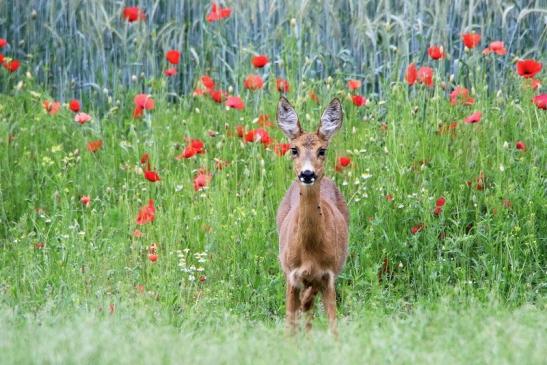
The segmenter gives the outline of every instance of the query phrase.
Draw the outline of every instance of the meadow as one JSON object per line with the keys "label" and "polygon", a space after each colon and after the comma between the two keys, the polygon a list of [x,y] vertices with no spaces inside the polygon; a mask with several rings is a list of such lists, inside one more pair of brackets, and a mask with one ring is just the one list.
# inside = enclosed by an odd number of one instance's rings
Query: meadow
{"label": "meadow", "polygon": [[[265,1],[195,2],[141,1],[134,4],[108,1],[72,2],[5,2],[0,5],[0,322],[0,363],[236,363],[543,364],[547,358],[546,245],[547,234],[546,169],[545,19],[547,11],[543,2],[440,2]],[[291,101],[305,130],[316,130],[322,112],[333,96],[342,100],[345,122],[328,149],[326,175],[335,180],[350,209],[350,255],[336,284],[340,339],[330,336],[322,307],[317,310],[313,332],[288,338],[285,333],[285,280],[279,266],[275,215],[278,204],[294,178],[287,139],[276,126],[276,107],[281,94]]]}

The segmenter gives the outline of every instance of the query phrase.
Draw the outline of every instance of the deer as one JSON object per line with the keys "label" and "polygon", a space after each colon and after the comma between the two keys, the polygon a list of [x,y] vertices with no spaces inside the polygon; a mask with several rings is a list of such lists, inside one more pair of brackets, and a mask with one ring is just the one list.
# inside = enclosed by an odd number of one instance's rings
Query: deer
{"label": "deer", "polygon": [[319,126],[316,132],[307,133],[302,130],[296,111],[286,98],[282,96],[278,102],[277,113],[278,126],[290,141],[290,153],[296,178],[290,186],[280,204],[277,212],[276,221],[279,238],[279,259],[286,281],[286,325],[289,333],[294,335],[300,313],[306,316],[305,328],[308,333],[312,327],[314,301],[317,294],[321,294],[331,333],[337,337],[335,280],[343,269],[348,251],[348,234],[349,215],[347,206],[343,196],[333,181],[324,175],[324,165],[328,146],[331,139],[342,124],[343,112],[340,100],[336,98],[331,101],[321,116]]}

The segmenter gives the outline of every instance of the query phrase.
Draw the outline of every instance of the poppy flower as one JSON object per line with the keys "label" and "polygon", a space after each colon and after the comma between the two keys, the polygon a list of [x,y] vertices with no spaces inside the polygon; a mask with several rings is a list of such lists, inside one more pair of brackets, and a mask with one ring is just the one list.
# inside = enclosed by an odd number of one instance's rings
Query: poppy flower
{"label": "poppy flower", "polygon": [[150,158],[148,153],[143,153],[143,154],[140,159],[140,163],[143,164],[149,163]]}
{"label": "poppy flower", "polygon": [[160,181],[160,178],[157,172],[153,171],[147,169],[147,170],[144,171],[144,176],[147,180],[151,182],[155,182]]}
{"label": "poppy flower", "polygon": [[214,89],[215,87],[215,82],[210,76],[204,75],[202,76],[201,76],[200,80],[203,86],[208,89]]}
{"label": "poppy flower", "polygon": [[257,124],[261,127],[265,128],[273,126],[273,124],[270,120],[270,118],[268,114],[263,114],[259,115]]}
{"label": "poppy flower", "polygon": [[478,111],[471,114],[471,115],[466,118],[465,118],[464,122],[468,124],[472,124],[480,122],[482,114],[480,111]]}
{"label": "poppy flower", "polygon": [[8,61],[4,61],[2,65],[8,72],[12,73],[16,72],[19,68],[21,64],[22,63],[18,60],[16,59],[12,59]]}
{"label": "poppy flower", "polygon": [[82,196],[80,200],[83,205],[85,206],[89,206],[91,200],[90,197],[91,196],[85,195],[83,196]]}
{"label": "poppy flower", "polygon": [[360,80],[351,79],[347,81],[347,86],[349,90],[354,90],[360,88],[362,83],[361,82]]}
{"label": "poppy flower", "polygon": [[158,258],[157,251],[157,245],[155,242],[148,247],[148,257],[151,262],[156,262]]}
{"label": "poppy flower", "polygon": [[69,109],[74,112],[77,113],[80,111],[81,107],[79,100],[73,99],[69,102]]}
{"label": "poppy flower", "polygon": [[122,17],[126,20],[131,23],[134,22],[141,20],[145,20],[146,16],[144,10],[143,10],[138,7],[125,7],[123,10]]}
{"label": "poppy flower", "polygon": [[320,101],[316,93],[314,92],[316,91],[310,90],[308,93],[309,98],[316,103],[319,103]]}
{"label": "poppy flower", "polygon": [[251,60],[252,65],[256,68],[262,68],[268,64],[269,62],[269,58],[265,55],[256,55],[258,56],[253,56]]}
{"label": "poppy flower", "polygon": [[256,128],[258,129],[249,130],[245,136],[245,141],[248,142],[259,142],[263,144],[264,145],[269,145],[271,141],[271,138],[266,130],[262,128]]}
{"label": "poppy flower", "polygon": [[200,154],[205,152],[203,148],[204,148],[204,143],[202,140],[198,139],[191,139],[190,144],[191,147],[193,148]]}
{"label": "poppy flower", "polygon": [[87,122],[91,121],[92,117],[88,114],[83,112],[80,112],[75,115],[74,120],[80,124],[81,125],[85,124]]}
{"label": "poppy flower", "polygon": [[240,138],[244,138],[245,133],[245,127],[242,125],[239,124],[235,126],[236,131],[236,135]]}
{"label": "poppy flower", "polygon": [[542,95],[535,96],[533,99],[533,103],[540,109],[547,110],[547,94],[540,94]]}
{"label": "poppy flower", "polygon": [[0,38],[0,48],[4,48],[8,43],[6,39],[2,38]]}
{"label": "poppy flower", "polygon": [[4,55],[0,53],[0,64],[3,64],[5,59]]}
{"label": "poppy flower", "polygon": [[286,153],[290,148],[290,144],[288,143],[279,143],[274,145],[274,153],[280,157],[286,154]]}
{"label": "poppy flower", "polygon": [[135,105],[138,107],[142,109],[149,110],[153,110],[155,107],[155,103],[151,95],[143,94],[139,94],[135,96],[134,101]]}
{"label": "poppy flower", "polygon": [[417,69],[415,64],[413,63],[412,63],[407,66],[407,68],[405,78],[406,81],[409,86],[410,86],[414,85],[417,80]]}
{"label": "poppy flower", "polygon": [[464,105],[470,105],[474,104],[475,100],[475,99],[469,96],[469,92],[467,88],[459,86],[457,86],[450,94],[450,101],[451,105],[455,106],[459,102],[460,102]]}
{"label": "poppy flower", "polygon": [[172,77],[172,76],[176,75],[177,71],[176,68],[170,68],[165,70],[164,71],[164,75],[168,77]]}
{"label": "poppy flower", "polygon": [[226,101],[225,105],[228,107],[235,109],[241,110],[244,109],[245,105],[243,101],[240,97],[236,96],[229,96]]}
{"label": "poppy flower", "polygon": [[207,187],[210,182],[212,178],[212,176],[202,169],[200,169],[194,179],[194,189],[196,192],[201,190]]}
{"label": "poppy flower", "polygon": [[489,46],[483,50],[483,55],[489,55],[490,53],[494,53],[501,56],[506,55],[507,51],[504,46],[504,42],[502,41],[493,41],[495,42],[491,42]]}
{"label": "poppy flower", "polygon": [[428,48],[428,53],[430,57],[434,60],[436,60],[441,59],[445,57],[442,46],[440,47],[434,45]]}
{"label": "poppy flower", "polygon": [[535,77],[536,74],[540,72],[542,68],[542,64],[541,63],[531,59],[524,59],[526,60],[522,60],[518,61],[516,65],[517,73],[521,76],[525,78],[531,78]]}
{"label": "poppy flower", "polygon": [[414,235],[421,231],[425,228],[425,225],[421,223],[416,225],[411,228],[411,233]]}
{"label": "poppy flower", "polygon": [[175,65],[179,64],[181,55],[179,51],[175,50],[171,50],[167,51],[165,56],[167,61],[171,64]]}
{"label": "poppy flower", "polygon": [[278,92],[283,93],[288,93],[290,89],[290,86],[287,80],[279,78],[276,81],[276,87]]}
{"label": "poppy flower", "polygon": [[436,201],[435,206],[438,207],[443,207],[445,205],[446,201],[446,199],[443,196],[439,197]]}
{"label": "poppy flower", "polygon": [[249,75],[245,78],[244,83],[244,88],[246,89],[253,90],[262,89],[264,85],[264,82],[261,76],[257,75]]}
{"label": "poppy flower", "polygon": [[92,140],[94,141],[89,141],[87,144],[87,148],[89,152],[95,153],[97,151],[102,148],[103,142],[102,140]]}
{"label": "poppy flower", "polygon": [[351,158],[346,156],[343,156],[338,158],[336,163],[335,170],[338,172],[340,172],[345,168],[351,164]]}
{"label": "poppy flower", "polygon": [[137,216],[136,223],[139,225],[143,225],[154,221],[155,217],[155,213],[154,200],[150,198],[148,205],[146,206],[141,207],[139,211]]}
{"label": "poppy flower", "polygon": [[420,68],[417,73],[417,78],[420,83],[422,83],[428,87],[432,87],[433,85],[433,69],[429,67],[421,67]]}
{"label": "poppy flower", "polygon": [[360,95],[353,95],[352,97],[352,101],[355,106],[360,107],[364,105],[366,105],[367,101],[368,100],[364,97]]}
{"label": "poppy flower", "polygon": [[211,12],[207,15],[206,20],[209,22],[214,22],[230,17],[232,10],[232,9],[227,7],[223,8],[219,6],[215,3],[212,4]]}
{"label": "poppy flower", "polygon": [[478,45],[479,45],[481,37],[480,34],[474,33],[466,33],[462,35],[462,40],[465,46],[466,47],[470,49],[474,48]]}
{"label": "poppy flower", "polygon": [[526,150],[526,146],[524,142],[522,141],[517,141],[516,144],[516,149],[521,151],[525,151]]}
{"label": "poppy flower", "polygon": [[209,93],[213,101],[214,101],[217,103],[222,103],[226,98],[226,94],[224,91],[220,90],[211,90]]}
{"label": "poppy flower", "polygon": [[198,151],[190,145],[188,146],[186,146],[182,153],[175,158],[178,160],[185,158],[183,159],[188,159],[194,156],[198,153]]}
{"label": "poppy flower", "polygon": [[47,100],[43,102],[43,106],[46,112],[50,115],[54,115],[58,113],[61,107],[61,103],[57,101],[51,101]]}

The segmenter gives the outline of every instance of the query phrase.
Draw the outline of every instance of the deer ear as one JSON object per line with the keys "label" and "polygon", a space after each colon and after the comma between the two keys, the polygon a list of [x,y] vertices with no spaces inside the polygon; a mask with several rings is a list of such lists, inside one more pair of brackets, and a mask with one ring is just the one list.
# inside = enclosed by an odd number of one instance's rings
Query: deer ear
{"label": "deer ear", "polygon": [[343,115],[342,107],[339,98],[334,98],[327,107],[323,113],[321,119],[319,128],[317,134],[322,138],[328,141],[342,125]]}
{"label": "deer ear", "polygon": [[290,139],[294,139],[302,134],[302,130],[296,113],[293,107],[285,97],[281,97],[278,104],[277,113],[277,121],[280,128],[286,136]]}

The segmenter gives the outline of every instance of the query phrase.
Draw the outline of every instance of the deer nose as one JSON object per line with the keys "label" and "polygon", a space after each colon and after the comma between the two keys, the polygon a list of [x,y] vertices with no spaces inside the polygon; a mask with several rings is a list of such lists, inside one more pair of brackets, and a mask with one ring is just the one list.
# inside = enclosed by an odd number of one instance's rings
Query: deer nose
{"label": "deer nose", "polygon": [[317,177],[314,171],[309,170],[305,170],[300,173],[299,176],[300,181],[306,184],[311,184],[315,181]]}

